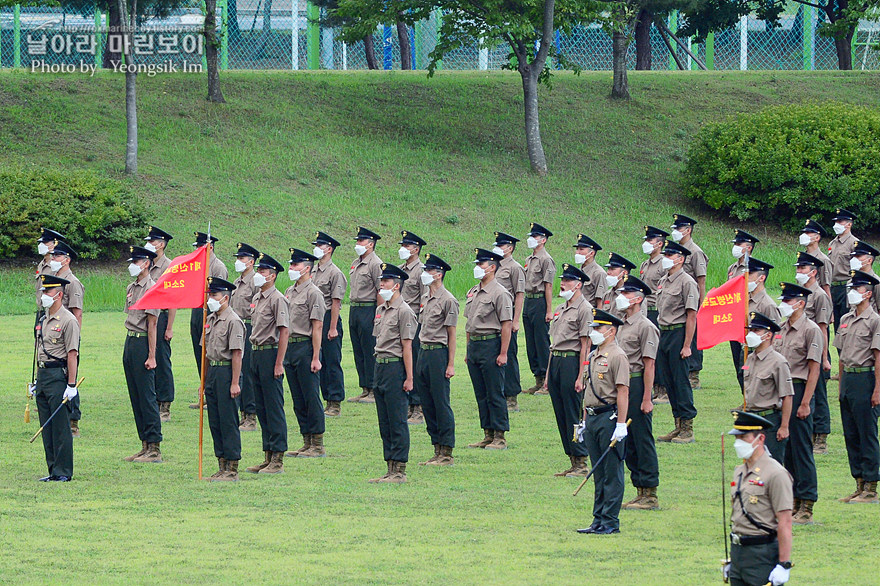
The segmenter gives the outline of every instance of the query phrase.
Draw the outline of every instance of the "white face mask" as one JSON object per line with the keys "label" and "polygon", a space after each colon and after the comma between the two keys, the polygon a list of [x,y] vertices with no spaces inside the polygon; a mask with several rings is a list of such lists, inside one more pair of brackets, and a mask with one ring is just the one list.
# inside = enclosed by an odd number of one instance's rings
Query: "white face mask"
{"label": "white face mask", "polygon": [[790,317],[794,313],[794,308],[789,304],[783,301],[778,306],[781,316],[784,318]]}
{"label": "white face mask", "polygon": [[316,258],[320,260],[325,254],[324,250],[321,248],[317,246],[315,246],[312,253]]}
{"label": "white face mask", "polygon": [[367,250],[365,246],[358,244],[357,243],[354,247],[355,252],[358,256],[362,256]]}
{"label": "white face mask", "polygon": [[833,230],[835,234],[839,235],[845,232],[846,228],[846,226],[840,223],[835,223],[833,226]]}
{"label": "white face mask", "polygon": [[755,348],[759,346],[762,342],[762,337],[758,334],[754,332],[748,332],[745,337],[745,341],[749,348]]}
{"label": "white face mask", "polygon": [[298,281],[302,275],[303,274],[299,271],[293,269],[289,269],[291,270],[288,270],[288,274],[291,281]]}
{"label": "white face mask", "polygon": [[426,286],[431,285],[434,281],[434,276],[427,272],[422,272],[420,276],[421,283]]}
{"label": "white face mask", "polygon": [[661,268],[668,271],[670,269],[674,266],[674,262],[673,260],[669,258],[664,256],[661,260]]}
{"label": "white face mask", "polygon": [[398,255],[401,260],[406,260],[410,258],[410,251],[406,248],[402,246],[398,251]]}
{"label": "white face mask", "polygon": [[255,287],[260,288],[265,285],[267,281],[266,277],[259,273],[255,273],[253,277],[253,283]]}
{"label": "white face mask", "polygon": [[390,300],[393,296],[394,292],[393,290],[385,289],[380,289],[378,292],[382,299],[386,301],[386,302]]}
{"label": "white face mask", "polygon": [[62,267],[62,263],[58,261],[52,260],[48,263],[50,268],[53,272],[58,272]]}
{"label": "white face mask", "polygon": [[142,270],[140,266],[134,263],[130,263],[128,266],[128,270],[130,274],[132,277],[136,277],[140,274]]}
{"label": "white face mask", "polygon": [[606,274],[605,278],[606,286],[610,288],[614,287],[618,284],[619,280],[619,276],[614,275],[616,276],[608,275]]}
{"label": "white face mask", "polygon": [[598,331],[592,330],[589,335],[590,340],[594,346],[600,346],[605,340],[605,335]]}
{"label": "white face mask", "polygon": [[848,304],[853,306],[857,305],[862,302],[863,298],[863,294],[854,289],[850,289],[847,294],[847,298]]}
{"label": "white face mask", "polygon": [[615,297],[615,305],[617,309],[622,311],[630,307],[630,302],[628,298],[621,294],[620,294]]}
{"label": "white face mask", "polygon": [[677,229],[672,229],[674,230],[670,234],[674,242],[679,242],[683,237],[683,233],[681,232]]}
{"label": "white face mask", "polygon": [[486,275],[486,271],[482,268],[478,266],[474,266],[473,273],[475,279],[481,280]]}
{"label": "white face mask", "polygon": [[750,458],[755,451],[755,447],[753,444],[740,439],[736,439],[734,443],[734,448],[736,453],[738,457],[745,460]]}
{"label": "white face mask", "polygon": [[578,265],[583,265],[586,261],[586,257],[585,255],[576,253],[574,256],[575,262]]}
{"label": "white face mask", "polygon": [[45,294],[41,294],[41,304],[43,308],[47,308],[47,309],[52,306],[55,300],[54,298],[49,296]]}
{"label": "white face mask", "polygon": [[46,255],[49,251],[48,245],[43,242],[39,242],[38,245],[38,253],[41,255]]}
{"label": "white face mask", "polygon": [[211,312],[218,312],[221,306],[221,302],[213,298],[209,298],[207,301],[207,309]]}
{"label": "white face mask", "polygon": [[654,245],[651,243],[646,241],[642,243],[642,249],[644,254],[651,254],[654,250]]}
{"label": "white face mask", "polygon": [[749,281],[748,286],[748,291],[751,292],[755,291],[757,287],[758,283],[755,281]]}
{"label": "white face mask", "polygon": [[738,259],[742,257],[744,253],[744,248],[738,245],[734,245],[732,248],[732,255],[733,257]]}
{"label": "white face mask", "polygon": [[799,244],[802,246],[808,246],[812,241],[811,236],[807,233],[802,233],[799,237]]}
{"label": "white face mask", "polygon": [[533,249],[537,247],[539,243],[538,243],[537,239],[530,235],[527,239],[527,244],[528,248]]}
{"label": "white face mask", "polygon": [[246,263],[240,260],[236,259],[234,267],[236,272],[241,273],[245,271],[247,267]]}
{"label": "white face mask", "polygon": [[808,274],[802,273],[796,273],[795,275],[795,279],[797,283],[797,284],[802,286],[804,285],[809,281],[810,277]]}
{"label": "white face mask", "polygon": [[152,243],[148,242],[144,244],[144,247],[145,249],[150,251],[152,252],[156,252],[156,248]]}
{"label": "white face mask", "polygon": [[861,270],[862,266],[862,262],[857,258],[855,257],[851,257],[849,263],[850,269],[853,270]]}
{"label": "white face mask", "polygon": [[574,290],[560,290],[559,296],[565,300],[568,301],[572,298],[574,294]]}
{"label": "white face mask", "polygon": [[493,253],[503,257],[504,256],[504,252],[500,247],[496,246],[494,246],[492,250]]}

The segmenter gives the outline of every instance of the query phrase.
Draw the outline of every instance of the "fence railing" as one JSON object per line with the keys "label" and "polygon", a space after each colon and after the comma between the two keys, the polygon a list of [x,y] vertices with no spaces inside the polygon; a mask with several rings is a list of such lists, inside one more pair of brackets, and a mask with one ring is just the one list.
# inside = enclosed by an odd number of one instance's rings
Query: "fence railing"
{"label": "fence railing", "polygon": [[[338,31],[315,24],[320,9],[305,0],[218,0],[218,28],[221,40],[220,65],[222,69],[367,69],[363,43],[346,44],[338,38]],[[809,70],[838,68],[834,41],[816,33],[820,22],[815,8],[801,6],[796,13],[785,15],[777,28],[751,16],[744,16],[735,27],[715,33],[699,44],[686,40],[692,52],[712,70]],[[14,7],[0,10],[0,67],[23,68],[101,64],[104,51],[108,50],[107,14],[93,10],[89,13],[67,12],[61,7]],[[171,63],[178,67],[205,65],[201,33],[204,5],[196,1],[166,18],[147,20],[135,42],[135,61],[145,64]],[[558,50],[584,70],[607,70],[611,68],[611,39],[597,24],[578,26],[568,35],[556,34],[554,41]],[[509,51],[507,45],[480,49],[476,43],[445,55],[441,69],[466,70],[498,69],[508,61]],[[880,69],[880,52],[875,49],[880,39],[880,24],[873,21],[862,21],[852,42],[853,69]],[[425,69],[437,41],[442,15],[436,11],[431,18],[408,28],[415,69]],[[387,26],[376,29],[373,39],[380,68],[393,69],[400,68],[400,48],[396,28]],[[655,26],[650,37],[653,70],[677,68]],[[698,68],[685,51],[676,47],[678,57],[688,68]],[[628,56],[631,68],[635,66],[635,48],[631,44]],[[670,29],[677,30],[677,13],[669,16]]]}

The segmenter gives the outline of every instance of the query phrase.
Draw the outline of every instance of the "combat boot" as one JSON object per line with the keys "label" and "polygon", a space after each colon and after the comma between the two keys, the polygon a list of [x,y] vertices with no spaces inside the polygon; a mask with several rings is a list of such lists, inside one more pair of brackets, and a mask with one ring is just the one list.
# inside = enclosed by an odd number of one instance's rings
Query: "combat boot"
{"label": "combat boot", "polygon": [[449,466],[454,464],[454,459],[452,453],[453,448],[449,446],[440,446],[440,451],[439,455],[435,460],[427,462],[428,465]]}
{"label": "combat boot", "polygon": [[806,500],[801,500],[800,504],[801,506],[799,511],[793,518],[793,523],[800,524],[813,524],[813,507],[816,501]]}
{"label": "combat boot", "polygon": [[241,431],[256,431],[257,427],[257,421],[256,414],[250,413],[244,413],[242,419],[239,429]]}
{"label": "combat boot", "polygon": [[485,449],[502,450],[507,449],[507,445],[506,440],[504,434],[506,433],[503,431],[495,430],[494,433],[493,441],[485,447]]}
{"label": "combat boot", "polygon": [[170,421],[170,402],[162,401],[158,401],[159,412],[160,416],[160,421],[164,423]]}
{"label": "combat boot", "polygon": [[877,490],[877,481],[865,481],[863,485],[863,490],[860,494],[849,501],[850,504],[861,503],[875,504],[879,502]]}
{"label": "combat boot", "polygon": [[621,508],[626,509],[635,508],[634,505],[640,502],[644,498],[646,489],[643,487],[637,487],[637,496],[631,500],[623,504]]}
{"label": "combat boot", "polygon": [[213,480],[214,481],[227,481],[236,482],[239,480],[238,475],[238,468],[239,460],[226,460],[226,470],[224,474]]}
{"label": "combat boot", "polygon": [[669,404],[668,394],[665,387],[660,385],[654,385],[652,396],[652,402],[655,404]]}
{"label": "combat boot", "polygon": [[379,479],[379,482],[384,483],[403,483],[407,480],[405,472],[406,464],[407,463],[395,461],[390,461],[390,473],[381,479]]}
{"label": "combat boot", "polygon": [[675,427],[672,431],[667,434],[663,435],[657,437],[657,441],[664,442],[671,442],[675,438],[681,433],[681,419],[677,417],[675,419]]}
{"label": "combat boot", "polygon": [[536,390],[534,394],[537,395],[549,395],[549,390],[545,387],[546,377],[541,377],[540,379],[541,383],[540,387]]}
{"label": "combat boot", "polygon": [[258,473],[270,464],[272,452],[268,451],[264,451],[264,461],[260,464],[246,468],[246,471],[250,473]]}
{"label": "combat boot", "polygon": [[421,405],[412,405],[409,416],[407,420],[407,424],[413,425],[424,424],[425,422]]}
{"label": "combat boot", "polygon": [[828,449],[827,446],[827,434],[815,434],[813,449],[813,454],[827,454]]}
{"label": "combat boot", "polygon": [[689,373],[689,382],[691,386],[692,390],[697,390],[701,389],[701,385],[699,375],[699,371],[694,371]]}
{"label": "combat boot", "polygon": [[304,445],[296,450],[286,452],[285,456],[292,457],[296,457],[310,448],[311,444],[311,434],[302,434]]}
{"label": "combat boot", "polygon": [[223,458],[218,458],[218,471],[209,477],[203,479],[207,481],[212,481],[216,479],[225,474],[226,470],[226,465],[227,461]]}
{"label": "combat boot", "polygon": [[129,462],[133,462],[137,458],[141,456],[146,452],[147,448],[147,442],[142,441],[142,449],[138,452],[130,456],[123,458],[123,460]]}
{"label": "combat boot", "polygon": [[589,472],[589,468],[587,464],[587,457],[581,456],[575,456],[574,459],[574,464],[573,469],[566,474],[566,477],[574,478],[577,477],[585,477]]}
{"label": "combat boot", "polygon": [[370,393],[369,389],[362,387],[361,386],[362,392],[360,395],[348,398],[347,401],[356,403],[361,402],[361,400],[368,396]]}
{"label": "combat boot", "polygon": [[838,500],[839,502],[846,503],[859,496],[863,491],[864,485],[864,481],[860,478],[856,478],[857,487],[855,491],[851,494]]}
{"label": "combat boot", "polygon": [[569,456],[571,466],[567,469],[561,472],[555,473],[554,474],[555,477],[564,477],[575,469],[575,456]]}
{"label": "combat boot", "polygon": [[484,437],[481,441],[474,443],[468,445],[468,448],[486,448],[494,439],[494,435],[493,431],[488,429],[484,429]]}
{"label": "combat boot", "polygon": [[326,456],[326,454],[323,440],[324,434],[310,434],[310,445],[307,450],[300,452],[296,457],[305,458],[321,458]]}
{"label": "combat boot", "polygon": [[146,451],[141,455],[134,459],[133,462],[140,463],[161,463],[162,461],[159,443],[149,443],[148,441]]}
{"label": "combat boot", "polygon": [[517,400],[517,396],[510,396],[506,398],[507,404],[508,412],[519,412],[520,410]]}
{"label": "combat boot", "polygon": [[78,422],[79,420],[72,419],[70,420],[70,424],[71,432],[73,437],[76,438],[80,437],[80,431],[78,426]]}
{"label": "combat boot", "polygon": [[376,483],[383,482],[385,478],[391,475],[392,471],[392,467],[393,461],[390,460],[386,461],[387,466],[387,470],[386,474],[380,477],[368,480],[369,483]]}
{"label": "combat boot", "polygon": [[695,441],[693,430],[693,419],[680,419],[680,431],[678,435],[671,439],[671,443],[684,444],[694,443]]}
{"label": "combat boot", "polygon": [[279,451],[277,452],[273,451],[270,454],[270,461],[268,465],[260,470],[259,473],[266,474],[278,474],[283,473],[283,463],[284,451]]}
{"label": "combat boot", "polygon": [[325,416],[332,417],[337,417],[341,415],[341,401],[327,401],[327,405],[324,412]]}
{"label": "combat boot", "polygon": [[531,387],[522,391],[522,392],[533,395],[537,393],[543,386],[544,382],[544,377],[536,375],[535,378],[535,384]]}
{"label": "combat boot", "polygon": [[434,450],[434,454],[431,458],[424,462],[420,462],[419,465],[425,465],[432,464],[440,455],[440,444],[433,444]]}
{"label": "combat boot", "polygon": [[659,508],[659,502],[657,496],[657,487],[645,487],[641,489],[642,491],[642,498],[627,508],[635,510],[655,510]]}

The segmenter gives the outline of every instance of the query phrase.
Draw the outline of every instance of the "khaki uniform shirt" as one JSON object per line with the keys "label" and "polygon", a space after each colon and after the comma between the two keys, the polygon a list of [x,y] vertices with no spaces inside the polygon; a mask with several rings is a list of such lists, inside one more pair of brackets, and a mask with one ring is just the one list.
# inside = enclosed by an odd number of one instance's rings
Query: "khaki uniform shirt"
{"label": "khaki uniform shirt", "polygon": [[599,265],[594,259],[584,264],[579,268],[589,277],[589,281],[583,285],[582,292],[585,297],[592,303],[594,299],[599,299],[603,298],[606,292],[607,288],[605,281],[606,272],[604,268]]}
{"label": "khaki uniform shirt", "polygon": [[243,320],[229,307],[219,312],[212,312],[207,316],[205,337],[203,335],[202,343],[207,337],[206,358],[210,361],[231,361],[234,349],[244,351],[246,330]]}
{"label": "khaki uniform shirt", "polygon": [[679,270],[671,275],[667,273],[661,280],[658,290],[657,302],[658,312],[658,321],[659,325],[667,326],[685,323],[687,319],[687,310],[691,309],[696,311],[699,306],[699,290],[695,280],[683,270]]}
{"label": "khaki uniform shirt", "polygon": [[63,268],[55,275],[71,282],[65,286],[62,302],[63,306],[68,309],[78,309],[82,310],[84,307],[84,288],[80,280],[71,272],[69,265]]}
{"label": "khaki uniform shirt", "polygon": [[[858,241],[851,232],[837,236],[829,243],[828,254],[830,261],[831,282],[844,282],[850,279],[850,264],[851,252],[853,251]],[[828,262],[825,266],[829,266]]]}
{"label": "khaki uniform shirt", "polygon": [[525,293],[525,272],[521,265],[511,256],[504,258],[499,264],[496,274],[495,280],[499,282],[514,298],[517,293]]}
{"label": "khaki uniform shirt", "polygon": [[705,277],[707,273],[708,258],[704,251],[695,243],[693,239],[689,239],[687,243],[679,243],[692,253],[685,258],[683,267],[684,271],[696,281],[699,277]]}
{"label": "khaki uniform shirt", "polygon": [[52,315],[46,315],[41,320],[40,330],[38,334],[38,360],[43,361],[66,360],[70,350],[78,350],[80,339],[80,327],[75,317],[71,312],[62,306],[59,310]]}
{"label": "khaki uniform shirt", "polygon": [[581,348],[581,337],[588,337],[591,329],[593,305],[580,294],[576,299],[563,303],[556,308],[549,327],[549,333],[552,341],[550,350],[563,351],[574,351],[579,352]]}
{"label": "khaki uniform shirt", "polygon": [[209,263],[209,277],[217,277],[228,281],[228,269],[216,256],[212,251],[211,253]]}
{"label": "khaki uniform shirt", "polygon": [[790,318],[783,324],[780,332],[775,334],[773,345],[775,350],[784,356],[788,363],[793,378],[806,380],[809,373],[809,360],[815,361],[821,366],[823,359],[824,340],[820,327],[803,314],[796,322],[792,323]]}
{"label": "khaki uniform shirt", "polygon": [[818,283],[814,282],[813,285],[807,288],[813,293],[807,299],[805,309],[805,313],[809,319],[818,324],[828,324],[832,323],[833,317],[832,301],[826,292],[822,289]]}
{"label": "khaki uniform shirt", "polygon": [[659,342],[659,330],[646,316],[643,312],[636,312],[631,316],[625,317],[623,325],[618,328],[616,341],[628,358],[631,373],[644,372],[643,358],[656,359]]}
{"label": "khaki uniform shirt", "polygon": [[539,250],[534,250],[531,255],[527,258],[525,266],[525,292],[530,294],[539,293],[544,293],[544,283],[552,283],[556,275],[556,267],[555,263],[544,247]]}
{"label": "khaki uniform shirt", "polygon": [[376,303],[380,281],[382,260],[373,252],[372,252],[362,259],[358,256],[351,265],[349,279],[351,288],[350,295],[351,302],[368,303]]}
{"label": "khaki uniform shirt", "polygon": [[816,278],[820,287],[830,286],[832,279],[832,264],[828,256],[818,247],[815,252],[808,253],[820,260],[824,263],[823,267],[818,268]]}
{"label": "khaki uniform shirt", "polygon": [[323,295],[311,279],[304,284],[296,283],[286,289],[285,296],[289,304],[289,337],[312,337],[312,320],[323,322],[325,311]]}
{"label": "khaki uniform shirt", "polygon": [[234,282],[236,289],[231,292],[230,301],[230,306],[237,315],[243,320],[250,320],[254,306],[253,299],[259,289],[253,283],[253,278],[256,272],[252,271],[246,275],[240,274]]}
{"label": "khaki uniform shirt", "polygon": [[640,279],[652,289],[652,294],[646,297],[642,304],[645,310],[656,308],[657,302],[657,296],[656,292],[661,279],[667,273],[662,268],[661,263],[662,255],[659,255],[654,258],[649,258],[642,263],[640,269]]}
{"label": "khaki uniform shirt", "polygon": [[419,316],[422,296],[426,287],[421,284],[420,277],[423,271],[423,266],[420,260],[417,258],[407,263],[404,263],[398,266],[409,276],[401,285],[401,295],[406,303],[410,306],[416,316]]}
{"label": "khaki uniform shirt", "polygon": [[629,363],[626,355],[616,342],[608,344],[602,349],[597,349],[592,352],[588,360],[588,367],[589,377],[585,384],[584,399],[584,406],[595,408],[617,403],[617,385],[629,386]]}
{"label": "khaki uniform shirt", "polygon": [[752,292],[749,296],[749,312],[756,311],[763,314],[777,323],[781,321],[782,317],[777,304],[765,290]]}
{"label": "khaki uniform shirt", "polygon": [[494,278],[489,283],[483,286],[482,281],[472,288],[467,294],[464,312],[466,320],[466,330],[468,334],[480,336],[500,333],[502,328],[502,322],[513,320],[513,298]]}
{"label": "khaki uniform shirt", "polygon": [[[621,310],[617,308],[615,300],[617,296],[621,293],[619,289],[612,289],[608,288],[601,301],[600,309],[609,313],[621,319],[625,318],[626,309]],[[644,301],[642,306],[644,309]]]}
{"label": "khaki uniform shirt", "polygon": [[158,282],[159,278],[161,277],[171,264],[171,259],[164,255],[160,258],[154,259],[153,264],[150,269],[149,273],[154,282]]}
{"label": "khaki uniform shirt", "polygon": [[125,309],[127,316],[125,322],[125,326],[128,330],[139,333],[146,333],[148,325],[147,315],[159,316],[160,309],[136,310],[129,309],[131,305],[135,304],[155,283],[149,275],[142,280],[136,280],[128,285],[127,289]]}
{"label": "khaki uniform shirt", "polygon": [[729,266],[727,270],[727,279],[729,280],[733,278],[741,275],[746,272],[746,267],[744,263],[744,258],[740,258],[734,263]]}
{"label": "khaki uniform shirt", "polygon": [[252,312],[252,332],[250,340],[252,344],[259,346],[279,343],[279,329],[283,327],[289,327],[289,305],[287,300],[276,287],[272,286],[265,291],[258,290],[253,299],[254,306]]}
{"label": "khaki uniform shirt", "polygon": [[[880,283],[872,288],[872,293],[871,304],[875,312],[880,313],[880,297],[877,295],[880,294]],[[880,280],[880,277],[874,272],[873,267],[869,267],[866,273]]]}
{"label": "khaki uniform shirt", "polygon": [[376,315],[374,320],[373,335],[376,339],[375,354],[377,358],[385,358],[394,357],[403,358],[403,340],[411,340],[415,338],[418,322],[416,316],[410,307],[403,300],[401,295],[389,302],[385,302],[378,306]]}
{"label": "khaki uniform shirt", "polygon": [[[756,461],[752,469],[745,463],[735,467],[731,489],[732,509],[732,531],[738,535],[761,536],[768,534],[751,523],[743,513],[743,505],[752,518],[763,525],[775,531],[778,526],[776,515],[779,511],[791,510],[793,506],[793,484],[791,476],[784,467],[775,460],[766,451]],[[737,487],[739,487],[742,506],[736,495]]]}
{"label": "khaki uniform shirt", "polygon": [[324,298],[326,311],[331,310],[333,299],[343,301],[347,287],[347,280],[342,271],[331,261],[326,262],[323,266],[319,261],[314,264],[312,280],[321,292]]}
{"label": "khaki uniform shirt", "polygon": [[49,262],[44,259],[37,264],[35,274],[35,288],[37,304],[39,305],[39,298],[41,294],[41,289],[42,285],[40,275],[45,274],[49,275],[52,274],[49,264]]}
{"label": "khaki uniform shirt", "polygon": [[880,350],[880,316],[870,306],[858,316],[854,310],[842,316],[840,324],[840,328],[836,330],[833,345],[840,350],[840,360],[845,367],[864,367],[875,366],[873,350]]}
{"label": "khaki uniform shirt", "polygon": [[432,293],[429,287],[425,292],[419,317],[421,328],[419,335],[419,340],[422,345],[429,344],[449,344],[447,327],[456,327],[459,314],[459,305],[457,299],[447,290],[441,284],[437,291]]}
{"label": "khaki uniform shirt", "polygon": [[788,363],[783,355],[773,349],[772,345],[759,352],[750,352],[743,368],[745,397],[747,409],[751,411],[760,411],[777,408],[781,408],[783,398],[794,394],[792,382],[792,377]]}

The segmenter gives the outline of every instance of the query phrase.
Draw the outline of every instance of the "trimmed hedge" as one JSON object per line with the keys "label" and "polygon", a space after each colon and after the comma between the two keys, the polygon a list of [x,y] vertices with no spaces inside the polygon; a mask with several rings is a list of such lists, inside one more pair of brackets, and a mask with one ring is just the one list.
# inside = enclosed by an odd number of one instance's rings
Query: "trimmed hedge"
{"label": "trimmed hedge", "polygon": [[791,230],[799,230],[805,217],[815,217],[827,220],[838,206],[848,209],[858,214],[860,229],[880,227],[880,113],[874,109],[832,102],[789,106],[774,106],[753,114],[741,115],[727,122],[709,125],[701,129],[687,156],[683,180],[686,196],[701,200],[716,209],[724,209],[739,220],[769,222]]}
{"label": "trimmed hedge", "polygon": [[110,257],[115,259],[125,246],[142,234],[146,225],[145,208],[124,181],[108,178],[89,171],[62,171],[51,169],[32,169],[0,169],[0,257],[11,258],[20,255],[34,255],[41,225],[53,229],[65,235],[68,243],[84,258]]}

